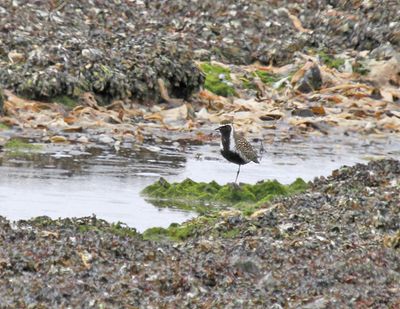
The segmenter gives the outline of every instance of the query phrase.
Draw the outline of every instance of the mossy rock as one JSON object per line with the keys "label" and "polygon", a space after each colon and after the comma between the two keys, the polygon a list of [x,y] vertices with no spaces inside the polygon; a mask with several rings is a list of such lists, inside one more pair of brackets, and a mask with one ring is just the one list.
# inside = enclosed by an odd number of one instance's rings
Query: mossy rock
{"label": "mossy rock", "polygon": [[[230,74],[230,70],[221,66],[212,64],[208,62],[200,64],[201,69],[205,75],[205,80],[204,87],[208,90],[218,95],[226,97],[233,96],[236,94],[235,89],[229,84],[231,80]],[[222,76],[225,78],[221,79],[221,77]]]}

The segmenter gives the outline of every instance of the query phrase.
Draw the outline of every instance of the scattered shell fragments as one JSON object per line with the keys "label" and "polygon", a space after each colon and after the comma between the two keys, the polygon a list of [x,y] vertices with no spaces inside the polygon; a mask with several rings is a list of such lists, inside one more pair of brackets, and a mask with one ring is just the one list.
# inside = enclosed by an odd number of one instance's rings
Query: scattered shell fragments
{"label": "scattered shell fragments", "polygon": [[[398,266],[400,262],[399,245],[400,161],[383,160],[339,169],[326,178],[319,178],[312,183],[312,189],[302,194],[273,201],[262,210],[249,217],[240,216],[241,220],[227,220],[236,214],[226,212],[216,221],[205,221],[191,237],[181,243],[153,242],[143,240],[141,235],[121,224],[110,224],[95,217],[75,219],[52,220],[46,217],[12,223],[0,216],[0,285],[0,299],[8,308],[69,306],[76,307],[136,307],[141,308],[180,307],[203,308],[205,304],[223,308],[315,307],[355,307],[360,306],[397,308],[399,304],[400,275]],[[213,229],[223,230],[228,237],[211,237]]]}

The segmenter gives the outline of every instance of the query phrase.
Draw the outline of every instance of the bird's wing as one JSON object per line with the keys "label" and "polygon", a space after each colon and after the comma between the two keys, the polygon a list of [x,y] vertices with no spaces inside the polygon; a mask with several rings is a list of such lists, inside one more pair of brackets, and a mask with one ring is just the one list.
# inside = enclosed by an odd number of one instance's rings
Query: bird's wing
{"label": "bird's wing", "polygon": [[246,139],[239,135],[236,137],[237,143],[240,145],[236,145],[236,149],[239,146],[240,149],[244,149],[244,152],[243,150],[242,154],[248,161],[252,161],[256,163],[259,163],[258,157],[256,152],[253,147]]}
{"label": "bird's wing", "polygon": [[254,162],[256,163],[260,163],[258,159],[258,156],[256,152],[253,148],[252,146],[252,149],[248,156],[249,156],[249,159]]}

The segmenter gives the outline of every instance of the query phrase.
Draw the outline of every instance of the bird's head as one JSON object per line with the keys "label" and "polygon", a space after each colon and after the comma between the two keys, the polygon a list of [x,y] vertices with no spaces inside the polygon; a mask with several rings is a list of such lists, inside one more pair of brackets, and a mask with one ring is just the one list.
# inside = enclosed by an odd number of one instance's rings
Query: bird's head
{"label": "bird's head", "polygon": [[218,128],[214,129],[218,131],[222,134],[221,135],[229,136],[233,130],[233,126],[232,123],[225,122],[227,123],[221,122],[221,124]]}

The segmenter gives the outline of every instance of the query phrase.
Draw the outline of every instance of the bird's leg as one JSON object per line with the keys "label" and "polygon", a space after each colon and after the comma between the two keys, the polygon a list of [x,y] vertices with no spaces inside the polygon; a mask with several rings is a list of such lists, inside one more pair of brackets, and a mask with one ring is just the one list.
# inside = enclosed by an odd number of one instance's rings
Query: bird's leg
{"label": "bird's leg", "polygon": [[260,147],[258,157],[259,160],[261,161],[263,155],[265,151],[264,144],[263,145],[263,141],[264,140],[260,139]]}
{"label": "bird's leg", "polygon": [[240,170],[241,165],[239,163],[239,166],[236,177],[235,182],[236,185],[238,177],[239,176]]}

